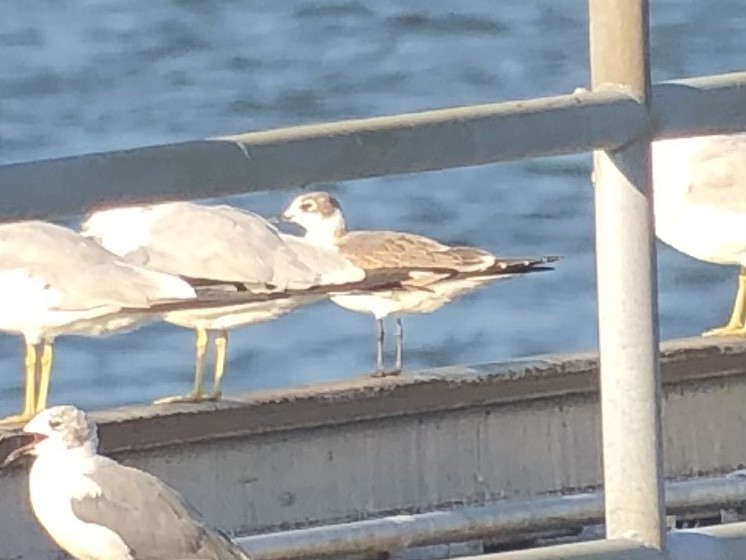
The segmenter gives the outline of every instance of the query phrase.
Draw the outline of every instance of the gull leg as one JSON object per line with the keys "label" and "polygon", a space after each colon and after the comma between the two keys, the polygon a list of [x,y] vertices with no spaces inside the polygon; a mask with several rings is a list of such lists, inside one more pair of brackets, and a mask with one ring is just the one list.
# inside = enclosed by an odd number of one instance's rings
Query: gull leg
{"label": "gull leg", "polygon": [[214,374],[213,389],[211,393],[204,398],[211,400],[219,400],[222,396],[222,381],[224,376],[226,363],[228,338],[227,330],[221,328],[214,341],[216,349],[216,358]]}
{"label": "gull leg", "polygon": [[34,416],[34,412],[36,405],[36,371],[37,353],[35,345],[26,343],[25,347],[24,370],[24,402],[22,411],[20,414],[7,417],[0,419],[0,427],[5,426],[9,427],[19,424],[24,424]]}
{"label": "gull leg", "polygon": [[726,325],[722,327],[713,329],[703,333],[703,336],[746,336],[746,267],[741,266],[738,282],[738,288],[732,313],[730,319]]}
{"label": "gull leg", "polygon": [[165,404],[183,402],[198,402],[204,399],[203,387],[205,363],[208,341],[208,334],[206,329],[197,327],[196,331],[195,354],[196,352],[195,367],[194,386],[192,392],[186,395],[179,395],[157,399],[153,404]]}
{"label": "gull leg", "polygon": [[383,363],[383,354],[384,330],[383,319],[377,318],[376,321],[377,330],[376,339],[377,345],[376,368],[375,372],[373,374],[374,377],[380,377],[385,375]]}
{"label": "gull leg", "polygon": [[403,353],[403,328],[402,323],[400,318],[396,318],[396,345],[395,368],[389,374],[393,375],[397,375],[401,373],[402,369]]}
{"label": "gull leg", "polygon": [[35,414],[47,408],[47,404],[51,377],[51,372],[53,360],[53,345],[52,341],[44,340],[41,345],[40,370],[40,377],[36,402]]}

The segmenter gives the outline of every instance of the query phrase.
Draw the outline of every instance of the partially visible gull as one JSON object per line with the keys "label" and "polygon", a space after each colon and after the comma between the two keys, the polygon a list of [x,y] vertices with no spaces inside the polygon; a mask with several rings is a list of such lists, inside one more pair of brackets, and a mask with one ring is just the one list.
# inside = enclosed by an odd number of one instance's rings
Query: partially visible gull
{"label": "partially visible gull", "polygon": [[[393,231],[348,231],[339,201],[325,192],[313,192],[297,196],[282,213],[282,219],[299,224],[305,231],[303,239],[320,247],[336,251],[367,273],[389,269],[409,271],[410,278],[404,287],[378,293],[338,295],[331,298],[335,303],[350,310],[373,314],[377,324],[377,353],[375,374],[384,375],[383,356],[384,329],[382,320],[389,315],[433,312],[457,297],[496,280],[549,269],[544,265],[556,261],[557,257],[502,258],[478,248],[465,246],[448,246],[423,236]],[[397,317],[395,367],[389,373],[401,373],[403,330],[401,319]]]}
{"label": "partially visible gull", "polygon": [[[106,248],[132,263],[185,278],[200,291],[241,291],[251,294],[293,294],[286,297],[275,297],[263,302],[255,302],[228,307],[189,309],[163,314],[167,322],[196,330],[196,362],[194,388],[188,395],[163,398],[155,402],[197,401],[221,398],[227,351],[228,329],[272,320],[326,296],[319,287],[359,282],[366,277],[365,272],[334,252],[318,248],[299,239],[287,238],[265,219],[256,214],[228,206],[206,206],[188,202],[178,202],[144,206],[103,210],[93,213],[82,225],[82,233],[95,239]],[[203,381],[209,331],[217,331],[214,341],[216,352],[212,392],[204,393]]]}
{"label": "partially visible gull", "polygon": [[655,141],[652,146],[656,235],[665,243],[694,258],[712,263],[740,266],[737,292],[730,320],[722,327],[706,331],[704,335],[746,335],[746,134],[697,137]]}
{"label": "partially visible gull", "polygon": [[3,465],[7,465],[25,454],[35,456],[29,475],[29,490],[31,505],[38,521],[60,548],[78,560],[161,560],[165,559],[196,560],[247,560],[247,556],[220,531],[207,525],[196,510],[171,488],[150,473],[122,465],[111,459],[97,454],[98,439],[96,426],[85,413],[72,406],[54,406],[35,416],[24,428],[19,443],[24,443],[10,454]]}
{"label": "partially visible gull", "polygon": [[176,277],[129,264],[104,249],[99,245],[66,228],[39,221],[0,224],[0,331],[22,335],[25,340],[25,387],[22,414],[0,420],[0,424],[24,422],[46,407],[53,359],[53,342],[57,335],[98,335],[131,328],[152,317],[151,308],[159,303],[196,298],[191,286]]}

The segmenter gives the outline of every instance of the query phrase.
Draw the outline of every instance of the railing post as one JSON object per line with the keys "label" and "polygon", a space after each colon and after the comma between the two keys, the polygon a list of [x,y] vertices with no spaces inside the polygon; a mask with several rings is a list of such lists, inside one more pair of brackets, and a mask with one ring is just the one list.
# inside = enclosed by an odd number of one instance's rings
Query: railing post
{"label": "railing post", "polygon": [[[599,334],[606,529],[608,538],[632,538],[649,547],[663,550],[665,541],[662,468],[661,403],[661,379],[659,370],[655,255],[649,139],[653,136],[649,130],[636,141],[618,150],[594,153]],[[621,87],[650,108],[650,79],[648,49],[648,0],[589,0],[591,72],[593,88]]]}

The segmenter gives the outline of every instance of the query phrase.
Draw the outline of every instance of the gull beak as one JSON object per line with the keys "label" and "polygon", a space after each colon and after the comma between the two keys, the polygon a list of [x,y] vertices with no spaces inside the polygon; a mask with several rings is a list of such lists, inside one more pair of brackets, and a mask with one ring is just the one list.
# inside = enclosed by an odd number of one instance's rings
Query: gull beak
{"label": "gull beak", "polygon": [[39,443],[48,437],[46,435],[35,433],[28,433],[22,432],[12,436],[8,439],[15,440],[15,448],[7,456],[4,461],[0,464],[0,468],[6,467],[18,460],[21,457],[30,453],[35,447]]}
{"label": "gull beak", "polygon": [[284,221],[284,217],[281,213],[277,215],[271,216],[267,218],[267,220],[270,224],[274,225],[278,225]]}
{"label": "gull beak", "polygon": [[302,226],[293,221],[289,220],[284,220],[277,225],[277,229],[282,233],[299,237],[303,237],[308,231]]}

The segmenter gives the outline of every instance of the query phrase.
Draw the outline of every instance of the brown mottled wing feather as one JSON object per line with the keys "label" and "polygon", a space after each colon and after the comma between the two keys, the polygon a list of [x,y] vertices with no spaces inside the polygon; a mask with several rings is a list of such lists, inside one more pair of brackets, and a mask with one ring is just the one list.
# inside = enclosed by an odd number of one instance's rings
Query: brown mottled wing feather
{"label": "brown mottled wing feather", "polygon": [[356,265],[367,270],[379,268],[410,268],[424,271],[430,269],[459,271],[483,269],[492,265],[494,260],[491,254],[478,248],[464,247],[449,247],[426,237],[407,233],[376,231],[358,231],[348,233],[338,243],[339,251]]}

